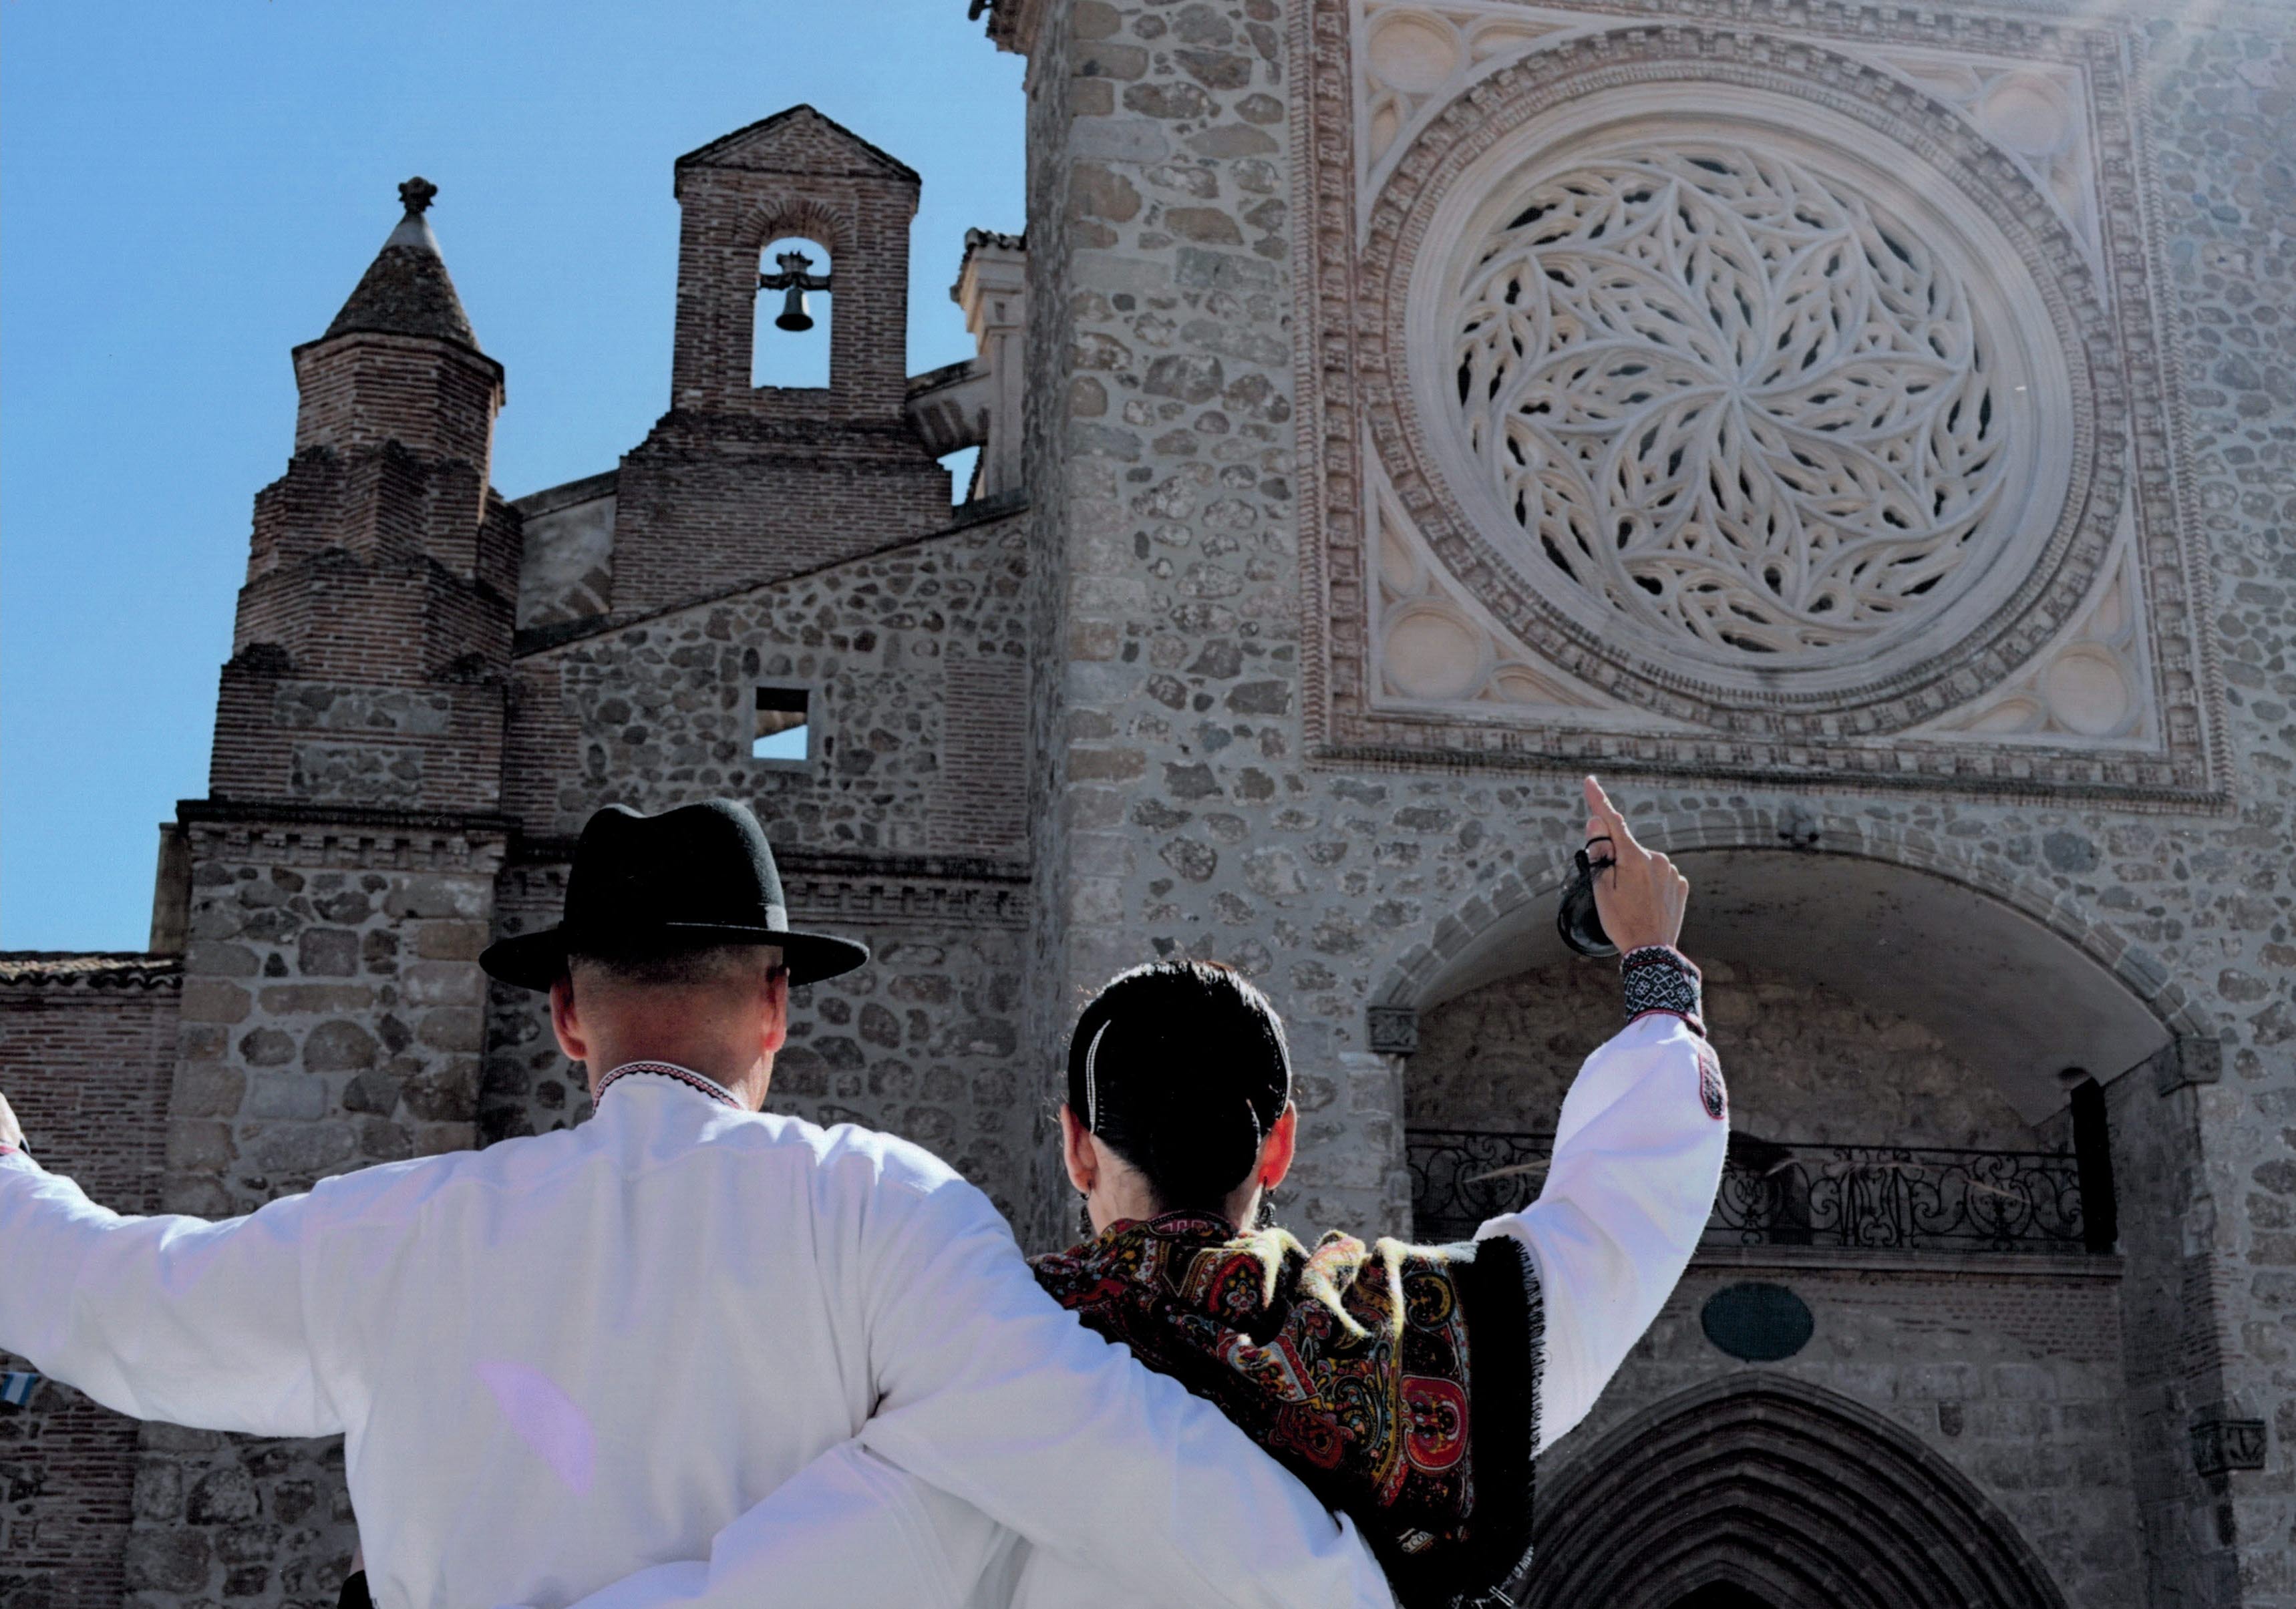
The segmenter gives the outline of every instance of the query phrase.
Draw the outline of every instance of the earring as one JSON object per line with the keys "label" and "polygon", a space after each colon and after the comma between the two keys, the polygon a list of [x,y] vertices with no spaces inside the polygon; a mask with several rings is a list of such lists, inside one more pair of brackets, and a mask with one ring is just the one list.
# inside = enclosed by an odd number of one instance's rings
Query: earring
{"label": "earring", "polygon": [[1087,1241],[1093,1239],[1096,1233],[1090,1213],[1088,1195],[1080,1190],[1078,1194],[1078,1229],[1081,1238]]}
{"label": "earring", "polygon": [[1276,1193],[1273,1186],[1264,1188],[1260,1197],[1256,1228],[1262,1230],[1278,1228],[1276,1215]]}

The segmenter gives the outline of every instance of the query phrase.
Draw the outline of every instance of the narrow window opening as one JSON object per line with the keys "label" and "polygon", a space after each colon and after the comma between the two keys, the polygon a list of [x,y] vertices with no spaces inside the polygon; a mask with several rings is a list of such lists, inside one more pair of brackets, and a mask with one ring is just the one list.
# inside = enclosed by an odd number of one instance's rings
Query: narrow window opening
{"label": "narrow window opening", "polygon": [[976,447],[966,447],[947,455],[939,461],[951,476],[953,503],[961,506],[979,496],[980,461],[982,449]]}
{"label": "narrow window opening", "polygon": [[809,690],[802,688],[761,686],[756,689],[755,717],[751,754],[753,759],[803,765],[810,759]]}
{"label": "narrow window opening", "polygon": [[762,250],[753,323],[752,387],[783,388],[825,388],[830,385],[831,265],[829,252],[818,241],[788,236],[770,242]]}

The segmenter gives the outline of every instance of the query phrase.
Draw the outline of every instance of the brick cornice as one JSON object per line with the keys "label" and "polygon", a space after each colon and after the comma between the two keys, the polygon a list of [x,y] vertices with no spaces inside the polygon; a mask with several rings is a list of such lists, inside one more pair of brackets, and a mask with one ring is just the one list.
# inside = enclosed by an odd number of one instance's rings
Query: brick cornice
{"label": "brick cornice", "polygon": [[[798,927],[898,922],[1020,930],[1028,925],[1032,870],[1026,862],[989,857],[869,855],[791,847],[775,851],[786,899]],[[509,871],[528,887],[562,899],[565,870],[571,858],[575,839],[554,837],[521,837],[512,848]]]}
{"label": "brick cornice", "polygon": [[47,996],[62,993],[86,998],[111,998],[125,993],[147,993],[176,991],[182,983],[181,957],[151,952],[14,951],[0,952],[0,991],[34,992]]}
{"label": "brick cornice", "polygon": [[193,842],[194,855],[203,851],[235,857],[252,856],[296,863],[377,870],[459,871],[489,876],[500,867],[517,829],[511,818],[482,813],[414,812],[209,798],[178,801],[177,820]]}

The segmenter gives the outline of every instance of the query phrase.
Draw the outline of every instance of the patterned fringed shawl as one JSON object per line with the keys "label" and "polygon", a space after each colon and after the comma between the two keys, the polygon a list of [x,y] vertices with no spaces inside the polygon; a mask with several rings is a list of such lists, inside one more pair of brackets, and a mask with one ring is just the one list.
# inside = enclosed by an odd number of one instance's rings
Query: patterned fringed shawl
{"label": "patterned fringed shawl", "polygon": [[1332,1507],[1355,1518],[1406,1609],[1518,1603],[1529,1552],[1540,1307],[1534,1274],[1521,1247],[1510,1238],[1436,1247],[1328,1234],[1311,1252],[1281,1229],[1239,1235],[1219,1217],[1175,1213],[1147,1222],[1118,1222],[1091,1242],[1036,1261],[1038,1281],[1089,1327],[1214,1404]]}

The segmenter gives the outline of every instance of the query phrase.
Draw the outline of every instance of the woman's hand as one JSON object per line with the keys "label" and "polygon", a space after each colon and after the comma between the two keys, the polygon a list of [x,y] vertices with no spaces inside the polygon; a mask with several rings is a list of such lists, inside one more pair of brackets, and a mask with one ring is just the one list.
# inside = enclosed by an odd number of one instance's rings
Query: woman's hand
{"label": "woman's hand", "polygon": [[1586,828],[1588,854],[1598,862],[1608,856],[1615,864],[1594,877],[1594,897],[1604,930],[1621,952],[1649,945],[1674,945],[1678,942],[1690,886],[1666,855],[1647,851],[1636,841],[1623,819],[1596,780],[1589,775],[1582,783],[1589,814]]}

